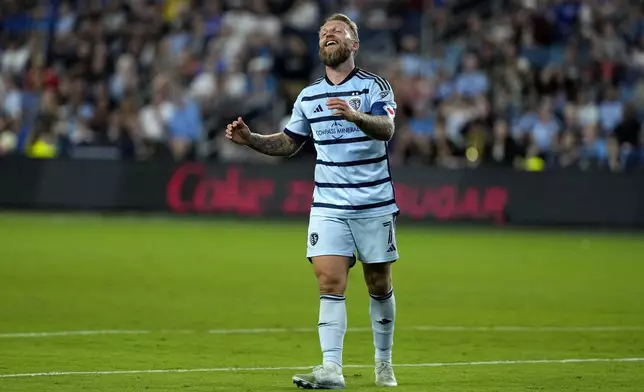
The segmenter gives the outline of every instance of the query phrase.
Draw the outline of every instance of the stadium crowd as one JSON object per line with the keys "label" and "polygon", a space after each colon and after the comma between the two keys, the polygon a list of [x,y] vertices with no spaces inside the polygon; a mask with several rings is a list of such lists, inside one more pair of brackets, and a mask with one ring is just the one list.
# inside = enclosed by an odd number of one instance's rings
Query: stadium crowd
{"label": "stadium crowd", "polygon": [[[394,87],[398,106],[397,132],[390,145],[393,164],[430,165],[453,168],[499,165],[524,170],[567,169],[624,171],[644,168],[644,4],[629,0],[471,0],[467,1],[435,0],[90,0],[78,1],[4,0],[0,6],[0,154],[25,155],[34,158],[56,157],[155,160],[279,161],[226,142],[222,135],[226,124],[241,114],[254,132],[270,133],[283,129],[298,91],[324,72],[317,58],[317,28],[330,12],[344,12],[359,23],[361,40],[358,65],[386,77]],[[297,159],[311,158],[314,149],[309,145]]]}

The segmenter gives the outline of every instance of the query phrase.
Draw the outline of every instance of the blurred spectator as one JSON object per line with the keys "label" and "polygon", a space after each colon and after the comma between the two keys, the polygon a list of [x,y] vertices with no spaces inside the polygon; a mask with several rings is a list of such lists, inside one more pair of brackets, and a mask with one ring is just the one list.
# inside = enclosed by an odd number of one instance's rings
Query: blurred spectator
{"label": "blurred spectator", "polygon": [[459,167],[459,160],[458,156],[462,156],[462,153],[454,142],[449,139],[445,122],[440,120],[436,125],[435,133],[432,139],[431,149],[432,162],[436,165],[440,167],[450,168],[454,169]]}
{"label": "blurred spectator", "polygon": [[[121,157],[125,159],[131,159],[136,158],[139,152],[137,148],[141,138],[141,125],[138,114],[139,112],[138,104],[133,96],[129,95],[122,100],[117,111],[114,114],[109,132],[109,140],[120,147]],[[185,126],[191,125],[185,116],[181,119],[187,122]]]}
{"label": "blurred spectator", "polygon": [[599,110],[592,97],[590,91],[586,90],[581,92],[580,97],[577,108],[577,115],[576,122],[579,126],[584,127],[590,125],[596,125],[599,121]]}
{"label": "blurred spectator", "polygon": [[620,122],[615,129],[614,134],[621,146],[625,146],[631,148],[637,145],[639,141],[639,135],[642,129],[644,129],[641,123],[637,118],[635,109],[632,105],[628,105],[624,110],[624,115]]}
{"label": "blurred spectator", "polygon": [[623,120],[623,103],[619,99],[617,89],[613,87],[611,87],[607,90],[606,95],[599,105],[598,113],[599,117],[599,122],[602,127],[602,132],[604,136],[612,134],[616,126]]}
{"label": "blurred spectator", "polygon": [[417,102],[412,108],[411,116],[405,128],[397,139],[394,149],[394,163],[399,164],[406,162],[409,156],[417,156],[422,163],[429,164],[431,159],[432,139],[435,133],[436,121],[436,115],[432,110],[429,102]]}
{"label": "blurred spectator", "polygon": [[120,56],[116,64],[116,70],[110,81],[110,93],[113,99],[117,101],[123,100],[125,96],[136,91],[138,86],[139,80],[134,57],[130,54],[125,54]]}
{"label": "blurred spectator", "polygon": [[608,153],[606,140],[600,138],[600,134],[597,125],[590,124],[583,127],[580,152],[580,156],[585,165],[600,167],[606,163],[608,158]]}
{"label": "blurred spectator", "polygon": [[14,123],[11,119],[4,115],[0,115],[0,156],[12,154],[14,152],[18,142],[16,134],[14,127]]}
{"label": "blurred spectator", "polygon": [[[543,104],[539,112],[539,117],[538,119],[532,128],[529,136],[530,144],[534,151],[538,151],[538,155],[544,155],[550,152],[552,149],[556,149],[559,133],[561,131],[561,127],[552,110],[548,104]],[[590,127],[594,127],[594,125],[590,125]]]}
{"label": "blurred spectator", "polygon": [[291,107],[302,89],[308,85],[310,75],[310,71],[314,66],[313,62],[307,52],[306,44],[302,39],[295,35],[290,35],[285,38],[284,47],[276,55],[275,62],[273,68],[275,75],[281,83],[282,87],[282,91],[287,101],[285,104]]}
{"label": "blurred spectator", "polygon": [[[203,135],[203,126],[201,113],[197,102],[186,93],[182,92],[177,92],[177,96],[172,102],[172,111],[168,122],[169,140],[171,151],[175,159],[180,160],[196,158],[196,144]],[[127,135],[134,136],[136,132],[135,124],[134,120],[128,130]],[[135,138],[129,137],[133,140]]]}
{"label": "blurred spectator", "polygon": [[151,102],[142,108],[139,114],[139,119],[141,134],[140,133],[141,141],[145,147],[144,155],[149,157],[168,158],[169,151],[166,147],[166,143],[169,139],[168,130],[168,124],[173,115],[173,107],[171,103],[164,99],[163,91],[160,86],[155,92]]}
{"label": "blurred spectator", "polygon": [[493,165],[511,168],[515,166],[517,158],[520,156],[521,152],[517,143],[511,136],[509,130],[509,125],[505,119],[497,119],[494,124],[492,136],[485,142],[485,148],[483,153],[484,161]]}
{"label": "blurred spectator", "polygon": [[561,134],[561,138],[554,165],[560,169],[575,168],[579,164],[580,154],[580,150],[577,133],[570,131],[566,131]]}
{"label": "blurred spectator", "polygon": [[0,63],[2,72],[9,75],[18,75],[24,72],[31,53],[31,46],[29,42],[25,42],[16,38],[10,38],[8,41],[7,46],[3,48],[2,54],[2,58]]}
{"label": "blurred spectator", "polygon": [[473,54],[466,54],[463,61],[463,71],[456,77],[455,88],[457,93],[466,97],[473,97],[485,94],[488,90],[488,78],[483,72],[478,69],[478,58]]}
{"label": "blurred spectator", "polygon": [[318,3],[311,0],[295,0],[292,6],[285,14],[283,20],[287,26],[299,30],[314,30],[318,28],[318,24],[321,18],[321,16]]}
{"label": "blurred spectator", "polygon": [[18,85],[19,82],[17,77],[9,76],[5,77],[1,86],[0,87],[0,97],[2,97],[2,106],[3,112],[13,120],[18,122],[21,120],[23,112],[22,105],[22,92]]}

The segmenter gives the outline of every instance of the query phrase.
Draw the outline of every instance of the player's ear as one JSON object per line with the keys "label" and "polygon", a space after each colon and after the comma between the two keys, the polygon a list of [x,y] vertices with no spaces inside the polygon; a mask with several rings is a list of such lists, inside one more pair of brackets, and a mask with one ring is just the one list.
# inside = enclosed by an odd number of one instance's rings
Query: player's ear
{"label": "player's ear", "polygon": [[359,49],[359,42],[354,40],[353,42],[352,40],[352,47],[354,52],[357,52]]}

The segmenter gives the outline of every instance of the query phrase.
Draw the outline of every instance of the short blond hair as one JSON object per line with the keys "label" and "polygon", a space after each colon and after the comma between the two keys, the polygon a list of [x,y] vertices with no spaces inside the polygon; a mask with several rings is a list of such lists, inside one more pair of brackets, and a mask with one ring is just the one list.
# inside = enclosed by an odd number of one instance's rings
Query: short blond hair
{"label": "short blond hair", "polygon": [[325,20],[325,24],[332,21],[339,21],[343,22],[348,25],[349,29],[350,30],[354,40],[357,42],[359,42],[358,28],[356,23],[352,19],[346,15],[341,13],[335,13],[330,16]]}

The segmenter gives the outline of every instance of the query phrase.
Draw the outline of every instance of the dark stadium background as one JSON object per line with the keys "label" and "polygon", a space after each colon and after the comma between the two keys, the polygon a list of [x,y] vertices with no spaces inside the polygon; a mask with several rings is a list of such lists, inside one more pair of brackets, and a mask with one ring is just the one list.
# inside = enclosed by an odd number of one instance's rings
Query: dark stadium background
{"label": "dark stadium background", "polygon": [[[393,269],[399,311],[394,356],[402,391],[640,391],[644,381],[644,240],[644,7],[640,1],[616,0],[213,0],[2,0],[0,8],[0,391],[207,391],[288,390],[293,369],[319,362],[316,284],[304,256],[314,159],[312,143],[292,159],[268,158],[225,141],[223,132],[228,122],[242,115],[254,132],[270,133],[282,130],[299,90],[324,73],[317,57],[317,29],[327,15],[343,11],[360,26],[359,66],[388,78],[398,105],[396,133],[389,150],[401,215],[397,226],[401,259]],[[368,300],[358,266],[352,270],[348,293],[349,329],[346,342],[347,384],[353,390],[372,390],[372,345],[367,312]]]}

